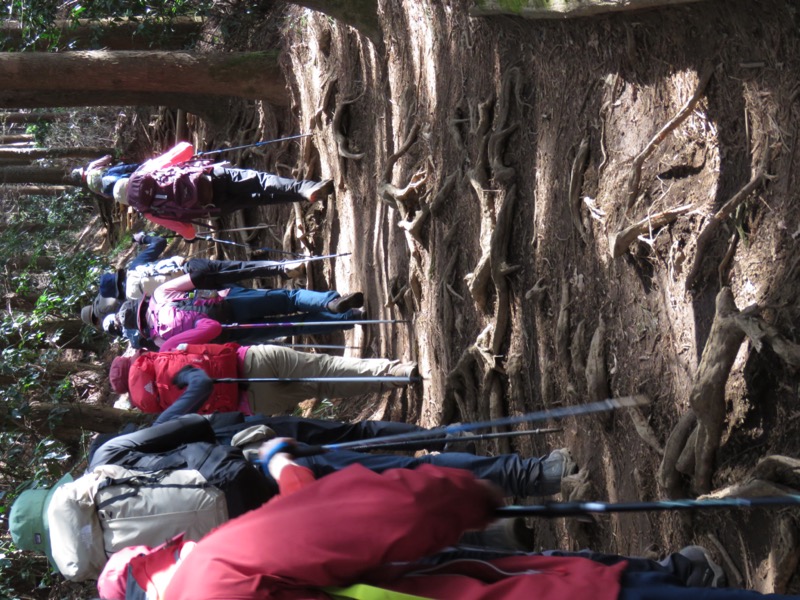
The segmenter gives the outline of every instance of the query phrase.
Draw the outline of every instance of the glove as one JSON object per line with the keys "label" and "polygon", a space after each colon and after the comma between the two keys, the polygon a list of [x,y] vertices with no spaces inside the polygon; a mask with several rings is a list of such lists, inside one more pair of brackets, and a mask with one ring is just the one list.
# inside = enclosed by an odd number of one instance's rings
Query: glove
{"label": "glove", "polygon": [[143,232],[138,232],[133,235],[133,239],[136,243],[140,244],[144,244],[145,243],[144,238],[147,237],[147,234]]}
{"label": "glove", "polygon": [[211,378],[201,369],[190,365],[186,365],[173,377],[172,384],[180,389],[184,389],[193,381],[206,381],[210,382]]}

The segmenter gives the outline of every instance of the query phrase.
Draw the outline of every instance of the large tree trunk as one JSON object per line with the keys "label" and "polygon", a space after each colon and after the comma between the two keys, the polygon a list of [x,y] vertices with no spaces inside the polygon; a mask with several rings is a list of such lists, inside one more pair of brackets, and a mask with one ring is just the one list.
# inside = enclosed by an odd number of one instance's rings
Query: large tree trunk
{"label": "large tree trunk", "polygon": [[37,91],[26,91],[10,90],[0,87],[0,108],[6,109],[23,108],[84,107],[99,106],[163,106],[174,109],[182,109],[212,121],[218,120],[223,122],[231,115],[226,102],[220,102],[221,98],[192,94],[177,94],[150,92],[124,92],[112,91],[98,92],[88,91],[62,92],[58,94],[48,94]]}
{"label": "large tree trunk", "polygon": [[49,184],[61,186],[66,185],[76,185],[70,178],[70,174],[68,170],[56,167],[31,167],[22,166],[18,167],[0,167],[0,184],[24,183],[31,184]]}
{"label": "large tree trunk", "polygon": [[63,93],[90,92],[117,92],[227,96],[266,100],[274,105],[285,106],[290,102],[286,83],[279,66],[277,52],[258,52],[199,54],[189,52],[82,51],[58,53],[34,52],[0,53],[0,77],[4,90],[38,92],[44,95],[59,96]]}
{"label": "large tree trunk", "polygon": [[5,135],[0,135],[0,145],[4,145],[20,143],[32,143],[36,140],[32,134],[7,134]]}
{"label": "large tree trunk", "polygon": [[5,112],[0,114],[0,122],[7,124],[26,124],[52,121],[68,116],[52,112]]}
{"label": "large tree trunk", "polygon": [[524,0],[513,2],[506,0],[475,0],[475,4],[470,10],[470,16],[513,15],[531,18],[551,18],[556,19],[572,17],[586,17],[611,12],[636,10],[697,2],[706,0],[552,0],[544,2],[540,0]]}
{"label": "large tree trunk", "polygon": [[382,31],[378,17],[378,9],[377,0],[286,0],[290,3],[305,7],[323,13],[356,29],[377,45],[382,45]]}
{"label": "large tree trunk", "polygon": [[[43,437],[52,436],[68,445],[74,445],[81,441],[83,434],[87,431],[102,433],[110,433],[117,432],[128,423],[143,425],[150,423],[155,415],[132,411],[121,410],[112,407],[91,405],[79,403],[52,404],[35,402],[30,404],[25,424]],[[7,423],[14,422],[10,416],[8,405],[0,402],[0,421]]]}
{"label": "large tree trunk", "polygon": [[31,160],[49,158],[98,158],[107,154],[112,154],[114,150],[111,148],[87,147],[65,147],[43,148],[4,148],[0,147],[0,159],[6,159],[17,160],[24,159]]}
{"label": "large tree trunk", "polygon": [[[54,28],[59,32],[60,36],[55,44],[60,48],[68,48],[72,50],[86,50],[102,48],[112,50],[147,50],[153,48],[164,50],[176,50],[185,49],[191,46],[202,29],[202,19],[193,17],[179,17],[163,23],[152,23],[150,27],[143,27],[142,21],[125,19],[106,19],[95,21],[81,19],[77,23],[61,20],[54,23]],[[3,50],[18,50],[24,41],[23,34],[19,22],[9,21],[0,26],[0,36],[4,41]],[[39,38],[28,50],[48,51],[51,47],[51,40]]]}
{"label": "large tree trunk", "polygon": [[58,196],[64,194],[74,186],[46,185],[39,186],[35,185],[20,185],[18,186],[0,188],[0,200],[8,197],[31,196]]}

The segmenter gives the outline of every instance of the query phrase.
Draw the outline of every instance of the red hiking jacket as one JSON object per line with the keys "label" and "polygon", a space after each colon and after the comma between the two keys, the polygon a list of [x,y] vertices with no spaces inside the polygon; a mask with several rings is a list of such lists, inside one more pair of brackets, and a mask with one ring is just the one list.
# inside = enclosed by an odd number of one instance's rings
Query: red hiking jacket
{"label": "red hiking jacket", "polygon": [[[138,357],[131,366],[128,376],[128,385],[131,402],[143,412],[161,413],[172,404],[183,394],[183,390],[172,385],[173,378],[184,366],[191,365],[200,368],[213,378],[238,378],[239,374],[237,353],[238,345],[231,343],[226,344],[187,345],[186,350],[177,350],[166,352],[147,352]],[[210,397],[198,412],[204,414],[218,412],[237,411],[239,404],[239,388],[237,383],[215,383]]]}
{"label": "red hiking jacket", "polygon": [[166,589],[165,600],[243,600],[258,599],[303,600],[331,598],[319,588],[362,583],[427,598],[447,600],[489,600],[531,598],[538,600],[570,600],[574,599],[617,600],[620,588],[619,581],[626,562],[610,567],[579,557],[519,556],[490,561],[455,561],[427,571],[408,563],[456,543],[463,530],[481,528],[491,522],[495,501],[487,490],[467,471],[425,465],[415,470],[394,469],[379,475],[356,464],[319,480],[289,496],[275,498],[262,507],[230,521],[201,540],[176,571]]}

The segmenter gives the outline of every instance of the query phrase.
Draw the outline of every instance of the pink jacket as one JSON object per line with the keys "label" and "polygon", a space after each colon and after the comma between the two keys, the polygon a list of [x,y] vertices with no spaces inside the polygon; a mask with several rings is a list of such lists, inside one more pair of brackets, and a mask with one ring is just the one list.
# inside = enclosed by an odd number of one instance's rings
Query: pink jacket
{"label": "pink jacket", "polygon": [[323,587],[364,583],[425,598],[448,600],[488,600],[530,598],[538,600],[565,600],[577,598],[616,600],[620,590],[619,579],[626,562],[610,567],[578,557],[521,556],[489,561],[455,561],[433,569],[420,569],[409,563],[456,542],[464,530],[484,527],[491,520],[496,499],[469,472],[427,465],[415,470],[395,469],[379,475],[356,464],[324,478],[287,497],[280,497],[259,508],[227,523],[205,537],[179,567],[166,589],[166,600],[328,599]]}

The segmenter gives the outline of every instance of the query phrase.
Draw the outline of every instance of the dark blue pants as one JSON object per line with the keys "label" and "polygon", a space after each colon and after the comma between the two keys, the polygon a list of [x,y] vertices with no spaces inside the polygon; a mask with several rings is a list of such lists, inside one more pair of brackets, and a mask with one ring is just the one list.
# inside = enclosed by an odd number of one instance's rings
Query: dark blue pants
{"label": "dark blue pants", "polygon": [[491,481],[503,489],[509,495],[525,496],[538,495],[538,481],[541,474],[540,459],[536,458],[524,459],[515,454],[488,457],[456,452],[422,456],[417,458],[407,456],[387,454],[371,454],[348,451],[337,451],[310,457],[297,458],[296,462],[311,469],[318,478],[342,469],[352,464],[360,464],[371,470],[379,473],[392,468],[415,468],[423,464],[428,464],[469,470],[477,477]]}
{"label": "dark blue pants", "polygon": [[[337,314],[326,311],[328,303],[340,296],[336,291],[322,292],[301,289],[297,290],[275,289],[253,289],[236,286],[228,286],[231,291],[225,299],[231,310],[231,319],[237,323],[277,323],[315,321],[338,322],[340,326],[290,326],[228,330],[230,339],[246,345],[283,336],[328,333],[336,329],[351,328],[345,322],[354,318],[353,311]],[[277,317],[274,315],[292,315]]]}
{"label": "dark blue pants", "polygon": [[626,570],[623,575],[621,592],[618,600],[751,600],[800,598],[796,596],[773,594],[763,595],[753,591],[728,588],[691,588],[682,586],[674,576],[668,573],[632,571]]}

